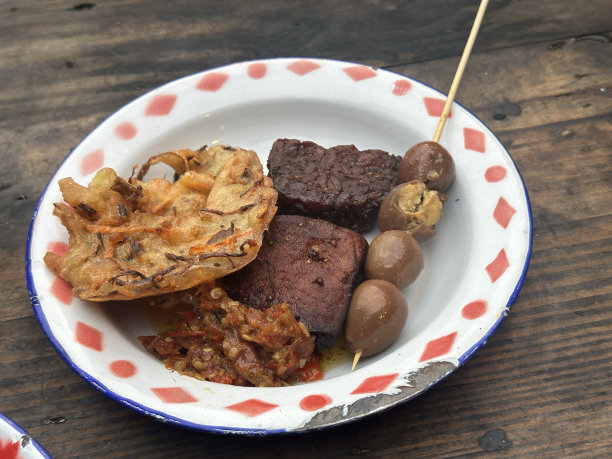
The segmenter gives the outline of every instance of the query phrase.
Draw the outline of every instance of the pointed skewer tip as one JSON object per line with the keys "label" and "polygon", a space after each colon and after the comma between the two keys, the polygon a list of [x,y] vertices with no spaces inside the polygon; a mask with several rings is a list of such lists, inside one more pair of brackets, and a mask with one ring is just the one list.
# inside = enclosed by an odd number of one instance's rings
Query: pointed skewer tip
{"label": "pointed skewer tip", "polygon": [[354,359],[352,364],[351,371],[352,372],[355,368],[363,352],[364,351],[357,351],[359,352],[355,353]]}

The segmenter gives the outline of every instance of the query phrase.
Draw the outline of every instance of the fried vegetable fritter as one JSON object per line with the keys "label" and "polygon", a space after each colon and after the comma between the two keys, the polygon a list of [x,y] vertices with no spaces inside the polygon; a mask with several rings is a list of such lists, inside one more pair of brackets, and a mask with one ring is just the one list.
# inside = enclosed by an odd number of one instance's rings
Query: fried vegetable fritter
{"label": "fried vegetable fritter", "polygon": [[[113,169],[105,168],[99,170],[87,187],[79,185],[70,178],[60,179],[59,184],[65,203],[55,203],[54,213],[69,232],[69,250],[65,257],[49,251],[43,259],[49,269],[73,285],[73,295],[83,299],[97,301],[131,299],[187,289],[206,281],[214,280],[243,267],[255,258],[261,245],[263,233],[275,214],[277,194],[271,179],[263,175],[262,167],[255,152],[226,146],[215,146],[196,150],[183,149],[160,154],[149,159],[140,169],[137,175],[126,180],[118,176]],[[174,184],[162,177],[143,181],[150,167],[158,163],[165,163],[176,171]]]}

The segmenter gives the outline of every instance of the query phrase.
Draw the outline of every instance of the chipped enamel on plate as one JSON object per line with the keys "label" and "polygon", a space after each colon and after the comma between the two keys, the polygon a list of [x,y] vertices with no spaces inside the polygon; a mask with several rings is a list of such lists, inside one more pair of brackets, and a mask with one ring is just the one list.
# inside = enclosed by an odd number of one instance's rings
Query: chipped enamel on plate
{"label": "chipped enamel on plate", "polygon": [[20,426],[11,419],[0,413],[0,458],[5,459],[51,459],[51,457],[39,443],[33,438]]}
{"label": "chipped enamel on plate", "polygon": [[[57,351],[74,370],[97,389],[129,407],[165,422],[207,431],[253,434],[305,431],[344,423],[391,407],[422,392],[453,371],[480,347],[503,319],[522,285],[531,251],[531,218],[527,193],[511,157],[487,127],[464,108],[455,103],[440,142],[454,155],[457,173],[436,236],[423,244],[425,267],[416,282],[404,291],[410,307],[407,325],[395,343],[379,355],[361,360],[355,372],[350,372],[350,359],[327,371],[323,381],[278,388],[244,388],[199,381],[169,370],[143,349],[136,337],[158,331],[138,308],[112,307],[72,298],[69,286],[46,269],[42,260],[46,251],[66,252],[67,232],[52,214],[53,202],[61,201],[57,180],[70,176],[83,185],[89,182],[97,169],[108,165],[127,178],[135,164],[142,164],[149,156],[173,149],[225,144],[256,150],[264,167],[274,139],[286,137],[314,141],[322,145],[353,144],[360,149],[382,149],[399,156],[418,141],[431,139],[444,102],[444,94],[405,76],[346,62],[312,59],[278,59],[240,63],[185,77],[147,93],[113,114],[90,134],[68,155],[48,184],[40,200],[31,225],[26,256],[28,285],[35,314]],[[370,240],[377,234],[374,230],[366,236]]]}

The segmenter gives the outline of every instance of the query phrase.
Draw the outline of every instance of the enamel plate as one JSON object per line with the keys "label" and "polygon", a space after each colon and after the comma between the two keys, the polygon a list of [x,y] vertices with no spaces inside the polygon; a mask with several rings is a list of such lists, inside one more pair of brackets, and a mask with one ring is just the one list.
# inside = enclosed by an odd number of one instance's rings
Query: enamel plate
{"label": "enamel plate", "polygon": [[[378,355],[360,360],[356,370],[350,373],[350,356],[340,356],[326,367],[322,381],[277,388],[236,387],[201,381],[170,371],[145,351],[136,337],[156,333],[155,321],[143,308],[109,307],[72,298],[69,285],[52,274],[42,262],[46,251],[66,253],[68,237],[64,228],[52,214],[53,204],[62,200],[57,183],[60,178],[71,177],[85,186],[100,167],[113,167],[122,177],[129,177],[133,166],[153,155],[170,150],[223,143],[257,151],[264,168],[271,145],[277,137],[311,140],[325,147],[352,143],[360,149],[381,149],[400,156],[416,142],[431,139],[444,103],[444,95],[417,81],[398,74],[351,63],[316,59],[278,59],[240,63],[188,76],[151,91],[117,111],[93,131],[68,155],[44,190],[31,224],[26,256],[28,285],[35,314],[58,353],[86,381],[120,403],[165,422],[207,431],[252,434],[309,431],[343,423],[384,410],[415,397],[449,374],[475,352],[505,317],[524,280],[531,249],[531,217],[527,194],[517,168],[504,148],[488,128],[467,110],[455,103],[440,142],[453,154],[457,171],[436,236],[422,245],[426,265],[416,282],[404,290],[410,309],[407,325],[393,345]],[[365,235],[371,241],[377,231]]]}
{"label": "enamel plate", "polygon": [[20,426],[11,419],[0,412],[0,458],[7,459],[50,459],[51,457],[39,443],[33,438]]}

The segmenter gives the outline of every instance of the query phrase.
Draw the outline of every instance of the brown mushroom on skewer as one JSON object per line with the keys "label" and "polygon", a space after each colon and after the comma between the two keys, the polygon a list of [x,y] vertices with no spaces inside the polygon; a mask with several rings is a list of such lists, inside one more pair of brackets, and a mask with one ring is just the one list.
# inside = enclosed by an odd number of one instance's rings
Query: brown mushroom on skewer
{"label": "brown mushroom on skewer", "polygon": [[[488,4],[488,0],[481,0],[474,23],[464,49],[437,126],[431,142],[420,142],[407,151],[400,164],[399,183],[417,180],[426,184],[427,188],[442,192],[448,188],[454,179],[455,173],[454,159],[439,143],[440,138],[458,87],[465,68]],[[351,300],[346,325],[346,337],[352,352],[355,354],[351,370],[352,372],[361,356],[369,356],[381,351],[388,347],[399,335],[407,317],[407,304],[405,308],[406,314],[403,321],[399,321],[390,328],[388,322],[380,323],[368,317],[366,311],[376,309],[377,304],[365,305],[363,299],[368,297],[360,289],[369,283],[376,282],[384,282],[396,290],[403,297],[400,290],[392,284],[375,279],[371,279],[358,286],[354,293],[355,301]],[[373,286],[367,285],[367,290],[374,290]],[[378,309],[386,309],[388,305],[384,307],[378,305]],[[402,307],[396,307],[393,311],[402,310]],[[372,324],[366,324],[366,320],[372,320]],[[388,286],[384,289],[392,291]],[[396,326],[401,322],[401,328]]]}
{"label": "brown mushroom on skewer", "polygon": [[345,335],[350,351],[360,356],[355,358],[353,368],[356,364],[359,357],[373,355],[387,348],[397,337],[402,330],[406,322],[408,314],[408,305],[401,291],[393,284],[387,281],[379,279],[371,279],[365,281],[358,286],[352,297],[346,322]]}

